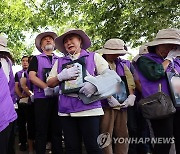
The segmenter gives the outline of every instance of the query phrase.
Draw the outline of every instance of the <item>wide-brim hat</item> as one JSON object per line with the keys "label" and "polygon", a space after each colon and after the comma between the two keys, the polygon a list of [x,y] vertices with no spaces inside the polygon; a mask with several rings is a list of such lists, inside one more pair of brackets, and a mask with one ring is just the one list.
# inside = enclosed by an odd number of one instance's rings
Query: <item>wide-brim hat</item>
{"label": "wide-brim hat", "polygon": [[5,37],[1,36],[0,37],[0,51],[7,52],[9,52],[10,54],[10,52],[7,47],[7,39]]}
{"label": "wide-brim hat", "polygon": [[[41,41],[44,37],[49,36],[51,36],[55,41],[55,39],[57,36],[57,34],[53,32],[42,32],[44,33],[40,33],[39,36],[38,34],[35,40],[35,44],[37,49],[41,52],[43,52],[43,50],[41,48]],[[56,49],[55,47],[54,50]]]}
{"label": "wide-brim hat", "polygon": [[97,50],[96,52],[100,54],[125,54],[130,53],[126,50],[125,49],[125,44],[123,40],[114,38],[115,39],[110,39],[107,41],[105,43],[102,49]]}
{"label": "wide-brim hat", "polygon": [[91,46],[91,42],[89,37],[88,36],[83,30],[77,29],[68,29],[67,31],[60,36],[55,39],[55,44],[57,49],[62,52],[65,53],[66,53],[66,50],[64,46],[64,39],[67,35],[72,34],[76,34],[80,36],[82,40],[82,44],[81,48],[86,50],[88,48]]}
{"label": "wide-brim hat", "polygon": [[132,61],[136,62],[141,56],[148,53],[148,50],[146,45],[142,45],[139,49],[139,54],[136,55],[132,60]]}
{"label": "wide-brim hat", "polygon": [[175,29],[169,28],[170,29],[165,29],[159,30],[159,31],[156,36],[154,40],[152,42],[146,43],[146,46],[154,46],[162,44],[175,44],[180,45],[180,31],[179,29]]}

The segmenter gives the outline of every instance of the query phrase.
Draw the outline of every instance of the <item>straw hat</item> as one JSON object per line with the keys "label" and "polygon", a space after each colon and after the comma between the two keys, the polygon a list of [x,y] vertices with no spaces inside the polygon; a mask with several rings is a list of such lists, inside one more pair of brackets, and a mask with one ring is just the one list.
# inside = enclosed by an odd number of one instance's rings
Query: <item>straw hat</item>
{"label": "straw hat", "polygon": [[[43,51],[41,48],[41,41],[44,37],[49,36],[51,36],[54,40],[57,36],[57,34],[53,32],[42,32],[44,33],[40,33],[39,36],[38,34],[35,40],[35,44],[37,49],[42,53]],[[54,49],[55,51],[55,48]]]}
{"label": "straw hat", "polygon": [[101,54],[127,54],[128,52],[129,51],[125,50],[125,44],[123,40],[115,38],[111,39],[108,39],[110,40],[106,41],[102,49],[95,51]]}
{"label": "straw hat", "polygon": [[143,55],[148,53],[148,50],[146,45],[142,45],[139,49],[139,54],[134,57],[133,60],[135,63],[139,58],[140,57]]}
{"label": "straw hat", "polygon": [[67,31],[60,36],[55,39],[55,44],[57,49],[62,52],[65,53],[66,53],[66,51],[64,45],[64,39],[67,35],[72,34],[76,34],[80,36],[82,40],[82,46],[81,48],[86,50],[88,48],[91,46],[91,42],[89,37],[88,36],[83,30],[77,29],[68,29]]}
{"label": "straw hat", "polygon": [[10,52],[7,47],[7,39],[5,37],[1,36],[0,37],[0,51]]}
{"label": "straw hat", "polygon": [[180,45],[180,31],[179,29],[175,29],[169,28],[170,29],[165,29],[159,30],[159,31],[156,36],[154,40],[151,42],[145,44],[148,46],[155,46],[161,44],[175,44]]}

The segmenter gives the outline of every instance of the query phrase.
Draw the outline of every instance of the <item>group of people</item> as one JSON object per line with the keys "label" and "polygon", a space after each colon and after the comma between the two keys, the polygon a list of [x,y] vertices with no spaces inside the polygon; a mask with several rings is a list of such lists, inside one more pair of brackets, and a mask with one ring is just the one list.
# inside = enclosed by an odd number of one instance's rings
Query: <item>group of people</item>
{"label": "group of people", "polygon": [[[180,154],[180,127],[178,123],[180,120],[180,110],[176,109],[176,113],[167,117],[152,120],[144,119],[138,105],[139,100],[157,93],[159,84],[162,84],[162,91],[171,97],[171,95],[166,72],[170,72],[173,66],[180,74],[180,29],[164,29],[159,31],[153,41],[147,43],[140,48],[140,54],[131,61],[123,59],[120,57],[128,53],[126,43],[122,40],[117,38],[113,38],[106,41],[103,47],[95,52],[90,52],[86,50],[92,45],[90,39],[84,31],[79,29],[71,29],[59,36],[53,32],[47,32],[41,33],[36,37],[35,42],[36,47],[42,54],[31,57],[25,56],[22,57],[22,63],[23,69],[13,76],[12,67],[13,60],[7,46],[7,41],[4,37],[0,36],[0,140],[0,153],[5,154],[12,154],[9,149],[13,149],[13,131],[14,123],[18,117],[17,121],[19,133],[20,150],[26,149],[26,143],[28,139],[29,154],[35,150],[37,154],[45,154],[46,150],[46,143],[51,142],[51,150],[53,154],[61,154],[64,152],[68,154],[82,154],[82,141],[88,154],[146,154],[150,153],[155,154],[169,154],[171,143],[159,143],[152,145],[148,143],[140,145],[126,142],[120,143],[114,142],[113,138],[144,137],[152,137],[151,129],[155,138],[169,138],[174,137],[176,154]],[[83,73],[81,67],[72,62],[83,61],[85,69],[85,76],[82,84],[77,84],[75,88],[65,93],[67,81],[72,81],[81,80]],[[57,49],[63,53],[63,57],[56,56],[53,51]],[[86,104],[81,95],[87,100],[98,96],[98,98]],[[18,104],[18,109],[17,114],[14,108],[16,101]],[[62,145],[62,137],[63,135],[65,146],[65,151]],[[103,134],[108,138],[99,138]],[[114,87],[107,90],[107,86]]]}

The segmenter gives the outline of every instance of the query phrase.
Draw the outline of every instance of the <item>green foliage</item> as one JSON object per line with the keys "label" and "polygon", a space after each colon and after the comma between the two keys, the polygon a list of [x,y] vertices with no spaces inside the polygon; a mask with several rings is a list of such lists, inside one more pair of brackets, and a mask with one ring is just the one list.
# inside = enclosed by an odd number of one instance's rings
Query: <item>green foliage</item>
{"label": "green foliage", "polygon": [[72,27],[81,28],[87,32],[92,41],[92,46],[89,50],[95,50],[101,47],[107,39],[114,38],[122,38],[129,46],[135,47],[141,44],[145,41],[151,40],[160,29],[172,27],[176,28],[180,28],[180,3],[176,0],[60,0],[44,0],[38,3],[38,0],[2,0],[0,3],[0,33],[8,35],[9,47],[17,63],[19,62],[20,57],[24,54],[31,54],[34,48],[34,44],[30,44],[30,46],[26,46],[24,42],[27,33],[41,32],[44,29],[52,29],[60,35],[64,32],[65,29]]}

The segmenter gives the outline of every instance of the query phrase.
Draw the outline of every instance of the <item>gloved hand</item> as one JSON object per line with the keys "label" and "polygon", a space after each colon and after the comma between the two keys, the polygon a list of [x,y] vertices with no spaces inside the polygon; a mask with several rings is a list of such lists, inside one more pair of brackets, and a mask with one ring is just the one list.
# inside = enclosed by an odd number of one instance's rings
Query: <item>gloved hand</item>
{"label": "gloved hand", "polygon": [[120,107],[120,103],[117,101],[119,100],[117,100],[112,96],[107,98],[109,106],[112,107]]}
{"label": "gloved hand", "polygon": [[73,66],[73,67],[66,69],[68,68],[63,69],[57,76],[58,79],[61,83],[61,81],[70,79],[74,77],[78,77],[79,73],[78,67],[77,66]]}
{"label": "gloved hand", "polygon": [[31,102],[34,102],[34,94],[30,95],[30,98]]}
{"label": "gloved hand", "polygon": [[59,95],[59,89],[60,91],[59,86],[55,86],[57,87],[54,87],[54,95]]}
{"label": "gloved hand", "polygon": [[54,90],[54,88],[47,87],[45,88],[44,89],[45,96],[53,96]]}
{"label": "gloved hand", "polygon": [[133,106],[135,101],[136,96],[132,94],[130,94],[126,100],[120,105],[122,107],[120,108],[125,108],[129,106]]}
{"label": "gloved hand", "polygon": [[79,90],[79,92],[85,94],[87,98],[88,97],[92,97],[90,96],[95,93],[97,90],[96,86],[95,86],[89,82],[85,82],[83,87]]}
{"label": "gloved hand", "polygon": [[176,50],[172,50],[170,51],[165,59],[166,60],[170,60],[172,63],[174,58],[175,59],[177,56],[180,56],[180,47],[178,46]]}

